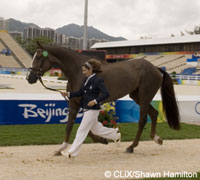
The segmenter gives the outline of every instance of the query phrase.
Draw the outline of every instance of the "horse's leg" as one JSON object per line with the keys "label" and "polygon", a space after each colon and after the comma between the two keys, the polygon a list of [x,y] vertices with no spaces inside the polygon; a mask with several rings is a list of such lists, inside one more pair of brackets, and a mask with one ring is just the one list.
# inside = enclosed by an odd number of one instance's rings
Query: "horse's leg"
{"label": "horse's leg", "polygon": [[[141,73],[140,80],[142,83],[138,86],[137,90],[134,91],[130,93],[130,97],[134,99],[139,106],[140,104],[140,114],[139,125],[137,133],[135,138],[133,142],[126,150],[126,152],[132,153],[134,149],[139,143],[140,138],[144,127],[147,121],[147,115],[149,112],[152,116],[152,110],[150,106],[150,103],[158,90],[161,86],[162,82],[162,77],[158,72],[156,69],[152,69],[152,72],[150,71],[151,69],[147,69],[142,72]],[[157,115],[156,118],[156,120],[153,116],[153,121],[154,121],[152,126],[153,126],[152,134],[155,132]],[[153,115],[154,116],[154,112]]]}
{"label": "horse's leg", "polygon": [[64,141],[60,147],[55,151],[54,155],[61,155],[61,151],[62,151],[68,147],[66,146],[68,146],[71,133],[74,123],[74,121],[76,117],[79,110],[79,106],[80,107],[78,103],[76,103],[73,101],[69,101],[69,114],[67,124],[66,126],[65,137]]}
{"label": "horse's leg", "polygon": [[156,134],[156,129],[157,121],[158,111],[150,104],[148,113],[151,118],[152,123],[151,126],[151,131],[150,136],[156,143],[161,145],[163,143],[162,139],[158,136]]}
{"label": "horse's leg", "polygon": [[[140,117],[138,126],[138,130],[135,138],[133,142],[126,150],[126,152],[132,153],[134,150],[134,149],[139,143],[140,138],[144,127],[147,121],[147,113],[149,113],[149,109],[151,100],[150,99],[152,98],[149,98],[149,100],[145,99],[145,94],[144,96],[145,92],[144,91],[142,92],[140,91],[139,93],[139,89],[138,89],[134,91],[129,94],[130,98],[132,98],[139,106],[140,104]],[[143,93],[143,96],[141,96],[141,93]]]}
{"label": "horse's leg", "polygon": [[[156,130],[157,120],[158,112],[150,103],[148,113],[151,118],[152,123],[151,124],[151,132],[150,137],[157,143],[161,145],[163,143],[162,139],[158,136],[156,134]],[[135,91],[130,94],[130,98],[131,98],[138,104],[139,104],[139,100],[138,91]]]}
{"label": "horse's leg", "polygon": [[108,145],[106,144],[108,144],[108,140],[102,137],[95,135],[90,131],[89,132],[88,136],[90,136],[90,139],[91,137],[94,143],[99,143],[97,142],[104,144]]}
{"label": "horse's leg", "polygon": [[140,117],[138,126],[138,130],[135,138],[133,142],[126,150],[126,152],[131,153],[133,152],[135,147],[138,146],[141,135],[143,131],[145,125],[147,121],[147,115],[149,107],[149,103],[140,103]]}

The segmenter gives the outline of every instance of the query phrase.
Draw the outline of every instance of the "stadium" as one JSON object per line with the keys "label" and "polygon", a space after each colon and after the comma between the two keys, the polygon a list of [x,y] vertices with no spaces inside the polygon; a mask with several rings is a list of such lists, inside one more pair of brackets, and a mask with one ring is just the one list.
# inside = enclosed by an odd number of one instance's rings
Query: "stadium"
{"label": "stadium", "polygon": [[[1,31],[0,34],[0,77],[1,81],[0,88],[1,117],[0,122],[2,130],[1,138],[6,140],[8,131],[3,129],[7,125],[15,125],[13,129],[17,129],[19,124],[23,125],[30,131],[27,136],[32,139],[35,146],[7,146],[12,144],[5,144],[1,148],[0,155],[2,176],[3,179],[29,179],[37,177],[36,180],[53,179],[85,179],[105,179],[106,176],[111,179],[122,178],[122,179],[135,178],[137,174],[141,178],[145,178],[149,176],[148,172],[159,172],[162,176],[170,172],[179,172],[184,179],[186,174],[193,175],[192,173],[199,172],[199,152],[197,151],[200,147],[199,139],[188,140],[184,133],[179,135],[177,139],[183,140],[169,140],[176,135],[174,134],[166,139],[163,146],[159,146],[150,141],[142,141],[133,155],[124,153],[124,150],[130,142],[123,142],[120,147],[116,148],[115,144],[111,143],[107,146],[100,144],[84,144],[79,157],[73,161],[60,157],[52,156],[53,151],[57,149],[63,137],[64,131],[64,126],[67,120],[67,113],[63,112],[66,105],[60,94],[46,90],[39,82],[34,85],[28,84],[25,79],[27,69],[31,64],[32,58],[6,31]],[[106,61],[110,63],[114,63],[118,61],[134,61],[134,59],[145,59],[157,66],[162,68],[172,75],[176,84],[174,86],[178,101],[180,105],[181,121],[190,124],[199,124],[200,110],[199,102],[200,82],[199,58],[200,46],[200,35],[194,35],[192,36],[186,36],[158,39],[144,39],[132,41],[127,41],[96,43],[91,50],[101,50],[106,51]],[[57,144],[55,145],[37,145],[37,139],[41,138],[36,129],[45,128],[49,127],[53,124],[62,124],[62,131],[53,129],[50,134],[55,134],[57,136],[53,138],[48,134],[46,139],[59,139],[58,141],[53,141],[49,142],[44,140],[41,144]],[[138,122],[129,116],[124,117],[122,113],[131,114],[138,114],[138,109],[132,104],[128,104],[129,109],[119,104],[118,109],[121,123]],[[65,90],[67,82],[58,80],[54,77],[45,76],[44,81],[47,86],[60,89]],[[13,137],[15,142],[19,142],[21,132],[24,142],[19,143],[19,145],[26,145],[24,132],[18,131]],[[63,107],[63,110],[60,117],[53,114],[51,109],[57,109]],[[154,99],[155,105],[159,110],[160,106],[160,96],[156,95]],[[129,98],[125,97],[118,102],[129,102]],[[197,126],[194,133],[198,139],[199,127]],[[29,128],[31,124],[35,124],[35,128],[32,132]],[[159,121],[163,121],[161,113]],[[126,137],[126,128],[123,133]],[[149,124],[148,127],[145,131],[149,131]],[[58,137],[56,134],[62,134]],[[9,167],[12,163],[12,169]],[[49,115],[51,110],[51,118]],[[30,113],[28,117],[26,113]],[[159,123],[159,127],[163,123]],[[165,134],[170,134],[170,131]],[[122,109],[123,113],[119,110]]]}
{"label": "stadium", "polygon": [[158,67],[162,67],[169,73],[175,72],[178,74],[182,74],[193,75],[200,74],[200,62],[198,54],[200,50],[200,35],[190,35],[186,36],[172,37],[166,38],[144,39],[129,41],[107,42],[97,43],[91,47],[92,49],[101,50],[106,50],[107,54],[106,58],[108,62],[114,62],[118,61],[134,59],[139,58],[139,59],[143,58],[149,61],[153,64]]}

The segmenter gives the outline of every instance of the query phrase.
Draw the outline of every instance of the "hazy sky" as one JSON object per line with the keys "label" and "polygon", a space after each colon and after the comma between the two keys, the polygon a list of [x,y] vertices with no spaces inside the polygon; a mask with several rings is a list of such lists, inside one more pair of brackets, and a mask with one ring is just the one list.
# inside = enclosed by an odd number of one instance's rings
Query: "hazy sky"
{"label": "hazy sky", "polygon": [[[193,30],[195,25],[200,25],[200,0],[88,0],[88,26],[92,26],[111,36],[121,36],[131,40],[137,39],[141,36],[164,36],[168,37],[172,33],[176,35],[180,35],[180,31]],[[43,27],[50,27],[54,29],[72,23],[83,25],[84,4],[85,0],[0,0],[0,17],[4,17],[5,19],[12,18],[26,22],[31,22]]]}

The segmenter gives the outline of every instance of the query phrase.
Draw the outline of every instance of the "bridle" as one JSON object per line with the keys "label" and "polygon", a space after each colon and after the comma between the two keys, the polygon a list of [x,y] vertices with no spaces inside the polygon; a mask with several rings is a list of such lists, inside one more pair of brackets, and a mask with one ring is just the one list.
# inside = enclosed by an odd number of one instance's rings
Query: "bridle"
{"label": "bridle", "polygon": [[[43,57],[40,59],[41,63],[39,67],[39,69],[36,69],[32,67],[29,67],[28,70],[29,72],[33,71],[35,72],[38,79],[44,88],[49,89],[47,90],[55,91],[61,93],[63,92],[57,89],[54,89],[46,86],[43,81],[42,78],[42,73],[43,75],[42,70],[42,68],[45,61],[46,59],[47,61],[48,53],[47,51],[43,51],[42,54]],[[32,63],[34,61],[37,55],[37,52],[36,52],[33,57]],[[68,98],[64,96],[64,98],[66,101],[70,101],[69,100]]]}
{"label": "bridle", "polygon": [[[42,68],[45,61],[47,59],[48,53],[47,51],[43,51],[42,56],[43,57],[39,60],[41,61],[40,65],[38,69],[32,68],[34,67],[29,67],[28,69],[29,73],[31,71],[35,72],[35,74],[36,74],[38,79],[41,79],[42,75]],[[33,57],[32,63],[33,63],[37,55],[37,52],[36,52]]]}

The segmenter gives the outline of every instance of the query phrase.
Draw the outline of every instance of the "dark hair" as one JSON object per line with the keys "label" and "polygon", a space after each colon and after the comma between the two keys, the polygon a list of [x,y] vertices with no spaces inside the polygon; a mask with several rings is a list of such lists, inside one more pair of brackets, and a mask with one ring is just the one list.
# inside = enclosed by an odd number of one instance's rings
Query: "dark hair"
{"label": "dark hair", "polygon": [[93,74],[94,73],[98,73],[102,72],[101,63],[101,62],[95,59],[92,59],[88,60],[85,64],[81,65],[83,66],[87,69],[92,69]]}

